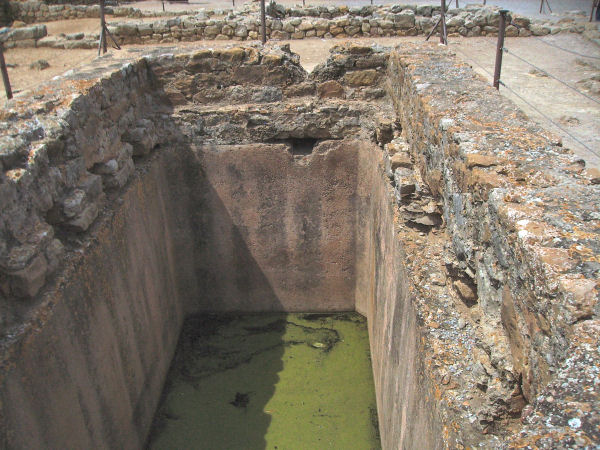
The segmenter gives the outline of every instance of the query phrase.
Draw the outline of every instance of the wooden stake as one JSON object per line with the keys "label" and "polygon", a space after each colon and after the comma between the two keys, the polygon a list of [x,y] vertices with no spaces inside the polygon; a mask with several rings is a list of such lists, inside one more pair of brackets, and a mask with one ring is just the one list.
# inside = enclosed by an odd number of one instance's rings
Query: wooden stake
{"label": "wooden stake", "polygon": [[509,10],[500,10],[500,16],[498,36],[496,56],[495,69],[494,73],[493,86],[497,89],[499,89],[501,71],[502,61],[505,34],[506,20],[506,16]]}
{"label": "wooden stake", "polygon": [[3,45],[0,41],[0,68],[6,93],[7,99],[12,99],[13,97],[12,91],[9,79],[7,68],[5,61],[3,50]]}
{"label": "wooden stake", "polygon": [[261,10],[261,14],[262,38],[262,43],[265,44],[266,42],[266,19],[265,14],[266,16],[265,9],[265,0],[261,0],[260,2]]}
{"label": "wooden stake", "polygon": [[441,0],[441,15],[440,19],[441,23],[440,36],[440,43],[447,45],[447,33],[445,16],[446,8],[446,4],[445,0]]}

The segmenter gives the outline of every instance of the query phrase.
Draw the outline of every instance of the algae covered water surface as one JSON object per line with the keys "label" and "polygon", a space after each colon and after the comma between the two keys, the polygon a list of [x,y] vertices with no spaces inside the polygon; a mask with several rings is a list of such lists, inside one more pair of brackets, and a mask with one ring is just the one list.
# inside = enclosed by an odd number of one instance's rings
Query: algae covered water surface
{"label": "algae covered water surface", "polygon": [[148,445],[151,449],[324,449],[380,449],[366,321],[357,313],[332,314],[301,314],[197,315],[186,320],[175,356],[154,422]]}

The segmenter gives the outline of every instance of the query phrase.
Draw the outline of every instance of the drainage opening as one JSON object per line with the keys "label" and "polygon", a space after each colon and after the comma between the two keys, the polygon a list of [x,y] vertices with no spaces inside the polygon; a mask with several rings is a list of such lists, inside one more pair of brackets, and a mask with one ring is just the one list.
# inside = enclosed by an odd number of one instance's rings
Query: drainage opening
{"label": "drainage opening", "polygon": [[304,156],[312,154],[314,147],[322,140],[318,138],[303,137],[301,138],[275,139],[268,142],[270,143],[275,144],[283,144],[287,145],[291,154],[295,156]]}

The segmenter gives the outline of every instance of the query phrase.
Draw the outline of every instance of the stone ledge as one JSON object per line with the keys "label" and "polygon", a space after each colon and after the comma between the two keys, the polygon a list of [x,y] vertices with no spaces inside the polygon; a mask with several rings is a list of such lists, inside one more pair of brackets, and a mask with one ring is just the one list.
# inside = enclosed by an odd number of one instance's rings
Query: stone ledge
{"label": "stone ledge", "polygon": [[[390,57],[391,96],[420,174],[429,187],[443,199],[444,219],[452,246],[454,270],[477,285],[477,313],[481,313],[490,332],[484,334],[484,344],[489,350],[494,366],[503,381],[518,380],[523,395],[531,404],[532,411],[544,415],[540,401],[559,371],[566,371],[583,386],[581,393],[593,388],[582,372],[565,362],[578,345],[578,325],[597,318],[599,311],[600,267],[598,257],[600,250],[599,216],[600,190],[579,166],[574,169],[576,160],[571,151],[560,146],[556,137],[528,121],[515,106],[492,89],[467,66],[458,62],[449,51],[440,51],[432,46],[415,44],[400,46]],[[579,399],[590,412],[589,423],[596,423],[599,406],[596,399],[581,395]],[[593,427],[583,427],[576,432],[580,438],[598,442],[599,434]],[[556,398],[565,399],[573,393],[555,389]],[[536,426],[550,432],[551,426],[539,420]],[[500,342],[496,336],[505,336]]]}

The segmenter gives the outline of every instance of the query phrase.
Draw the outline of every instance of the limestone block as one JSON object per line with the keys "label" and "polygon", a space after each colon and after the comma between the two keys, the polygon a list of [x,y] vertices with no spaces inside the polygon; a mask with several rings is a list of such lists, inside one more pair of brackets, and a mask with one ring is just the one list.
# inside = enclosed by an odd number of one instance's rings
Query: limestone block
{"label": "limestone block", "polygon": [[514,37],[519,36],[519,30],[515,27],[516,26],[510,25],[506,27],[505,31],[505,35],[508,37]]}
{"label": "limestone block", "polygon": [[65,223],[65,227],[70,230],[76,232],[82,232],[86,231],[96,218],[98,214],[98,206],[94,203],[90,203],[81,213],[71,220]]}
{"label": "limestone block", "polygon": [[307,32],[305,31],[311,30],[315,28],[313,23],[309,21],[302,21],[297,27],[298,30]]}
{"label": "limestone block", "polygon": [[76,189],[68,195],[63,201],[63,213],[66,218],[72,218],[79,214],[83,209],[85,205],[86,193],[82,190]]}
{"label": "limestone block", "polygon": [[284,31],[274,30],[271,35],[271,39],[278,40],[286,40],[290,38],[290,34]]}
{"label": "limestone block", "polygon": [[328,30],[329,26],[329,21],[324,19],[319,19],[314,22],[314,28],[317,30]]}
{"label": "limestone block", "polygon": [[455,28],[461,27],[465,25],[465,21],[463,17],[459,16],[455,16],[450,18],[447,22],[447,27],[457,27]]}
{"label": "limestone block", "polygon": [[43,255],[37,255],[27,267],[19,271],[10,274],[10,283],[12,294],[19,298],[33,297],[38,293],[45,283],[48,266],[46,259]]}
{"label": "limestone block", "polygon": [[219,34],[220,32],[220,28],[216,26],[207,26],[204,30],[204,35],[208,37],[213,37]]}
{"label": "limestone block", "polygon": [[151,120],[142,119],[136,123],[136,127],[127,131],[122,137],[123,141],[129,143],[133,148],[133,156],[143,156],[149,153],[156,143],[157,139],[154,124]]}
{"label": "limestone block", "polygon": [[345,26],[345,31],[349,36],[353,36],[357,34],[361,31],[361,28],[358,26],[347,26],[346,28]]}
{"label": "limestone block", "polygon": [[394,172],[398,168],[402,167],[403,168],[412,168],[413,165],[409,155],[404,152],[400,152],[392,155],[390,159],[391,168]]}
{"label": "limestone block", "polygon": [[372,69],[367,69],[365,70],[361,70],[349,72],[345,74],[344,79],[347,84],[351,86],[369,86],[374,84],[378,78],[378,74],[376,70]]}
{"label": "limestone block", "polygon": [[415,24],[415,16],[414,11],[408,9],[402,11],[394,16],[394,23],[395,27],[403,29],[412,28]]}
{"label": "limestone block", "polygon": [[30,40],[34,40],[42,38],[47,35],[47,30],[45,25],[37,25],[33,26],[18,28],[8,32],[6,36],[6,40],[13,41]]}
{"label": "limestone block", "polygon": [[152,35],[154,31],[153,28],[153,24],[151,23],[140,23],[137,28],[138,28],[139,33],[141,36],[145,36]]}
{"label": "limestone block", "polygon": [[[412,170],[402,167],[397,167],[394,171],[395,195],[398,202],[402,202],[404,198],[413,194],[416,190],[416,185],[413,174]],[[427,224],[421,223],[423,225]]]}
{"label": "limestone block", "polygon": [[65,249],[63,243],[58,239],[53,239],[50,243],[45,250],[45,255],[48,267],[47,273],[50,274],[56,270],[60,264],[61,260],[65,253]]}
{"label": "limestone block", "polygon": [[345,92],[343,86],[337,81],[333,80],[329,80],[319,84],[317,87],[318,94],[320,98],[345,98]]}
{"label": "limestone block", "polygon": [[118,36],[134,36],[138,34],[138,28],[136,24],[132,23],[120,23],[115,26],[115,35]]}
{"label": "limestone block", "polygon": [[248,36],[248,30],[246,26],[242,25],[238,25],[235,30],[235,33],[234,33],[236,37],[240,37],[244,38]]}
{"label": "limestone block", "polygon": [[288,21],[283,23],[282,30],[288,33],[292,33],[295,32],[295,28],[294,25],[292,25],[290,21]]}

